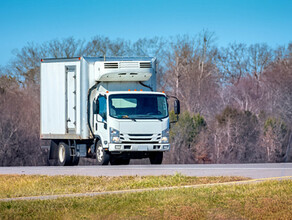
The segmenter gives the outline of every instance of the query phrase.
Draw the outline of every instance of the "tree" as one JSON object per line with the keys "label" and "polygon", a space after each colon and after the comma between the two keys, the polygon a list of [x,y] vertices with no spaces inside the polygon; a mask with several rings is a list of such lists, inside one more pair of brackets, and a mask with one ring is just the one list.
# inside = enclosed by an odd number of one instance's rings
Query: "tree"
{"label": "tree", "polygon": [[218,54],[218,63],[219,63],[218,67],[219,71],[221,74],[224,81],[234,83],[238,83],[242,77],[244,77],[248,74],[249,70],[248,71],[249,63],[249,57],[247,51],[247,47],[245,44],[239,43],[241,44],[233,43],[229,44],[227,48],[221,48],[219,53]]}
{"label": "tree", "polygon": [[[292,127],[292,96],[291,98],[292,90],[291,86],[292,84],[292,50],[288,50],[280,56],[278,55],[276,59],[263,74],[263,83],[265,87],[266,99],[266,110],[272,115],[283,120],[287,125],[290,131]],[[289,136],[284,157],[286,161],[292,161],[292,152],[291,148],[292,140],[292,132],[289,132]],[[292,48],[292,44],[289,44],[288,48]]]}
{"label": "tree", "polygon": [[216,102],[219,98],[219,89],[218,78],[216,72],[216,65],[215,61],[216,53],[216,47],[212,46],[213,35],[208,32],[203,32],[197,39],[188,37],[189,36],[178,37],[172,42],[171,46],[172,50],[168,53],[167,68],[163,78],[168,86],[167,88],[170,93],[177,97],[182,101],[182,105],[184,109],[190,112],[199,113],[204,115],[208,118],[217,113],[219,106]]}
{"label": "tree", "polygon": [[231,163],[254,162],[262,161],[263,153],[257,146],[259,139],[260,129],[260,125],[257,117],[250,112],[246,111],[241,111],[231,107],[226,107],[221,114],[218,115],[214,121],[210,122],[208,128],[203,132],[199,136],[197,144],[194,146],[196,150],[195,158],[198,163],[212,162],[215,163]]}
{"label": "tree", "polygon": [[[178,122],[171,127],[170,134],[170,139],[172,146],[170,152],[166,156],[165,161],[173,163],[194,163],[193,151],[195,150],[193,147],[197,140],[199,134],[205,129],[207,125],[205,119],[199,114],[194,115],[190,113],[185,111],[179,118]],[[171,112],[170,119],[172,122],[175,118],[174,112]]]}
{"label": "tree", "polygon": [[219,62],[218,68],[221,74],[224,81],[228,83],[238,84],[242,77],[251,76],[258,81],[266,68],[268,67],[273,60],[273,56],[271,48],[269,48],[267,44],[253,44],[248,47],[244,44],[240,43],[232,43],[225,48],[221,48],[218,54],[218,64]]}
{"label": "tree", "polygon": [[84,41],[80,40],[76,40],[72,37],[68,37],[60,40],[56,39],[46,42],[45,43],[41,45],[41,49],[43,52],[44,57],[57,58],[67,58],[76,57],[84,55],[85,51],[84,45]]}
{"label": "tree", "polygon": [[45,155],[41,152],[39,138],[39,99],[35,98],[35,91],[30,88],[7,88],[4,93],[0,94],[0,166],[40,165],[44,165],[46,160]]}
{"label": "tree", "polygon": [[271,62],[273,57],[272,56],[272,51],[268,46],[267,44],[254,44],[249,46],[248,50],[250,58],[250,74],[252,74],[256,80],[260,80],[260,78],[264,71],[268,66]]}
{"label": "tree", "polygon": [[262,147],[264,147],[266,152],[266,156],[265,161],[268,162],[281,162],[285,160],[285,156],[287,152],[287,145],[289,134],[288,128],[287,127],[285,123],[280,119],[279,119],[271,117],[265,121],[264,128],[263,139],[262,137],[263,144],[262,142]]}

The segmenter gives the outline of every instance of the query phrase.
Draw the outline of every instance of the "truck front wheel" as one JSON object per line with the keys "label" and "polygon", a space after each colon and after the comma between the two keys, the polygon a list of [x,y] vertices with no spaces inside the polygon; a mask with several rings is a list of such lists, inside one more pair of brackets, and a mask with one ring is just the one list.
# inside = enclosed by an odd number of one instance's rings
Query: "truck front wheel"
{"label": "truck front wheel", "polygon": [[152,164],[161,164],[163,159],[163,152],[152,152],[149,157],[151,165]]}
{"label": "truck front wheel", "polygon": [[106,152],[103,147],[100,140],[99,140],[96,145],[96,156],[97,164],[100,165],[108,165],[109,161],[110,161],[110,157],[109,153]]}
{"label": "truck front wheel", "polygon": [[130,161],[130,159],[124,158],[117,158],[112,156],[110,159],[111,166],[112,165],[129,165]]}
{"label": "truck front wheel", "polygon": [[69,147],[66,143],[62,142],[60,142],[58,146],[58,165],[61,166],[66,166],[71,164],[70,148]]}

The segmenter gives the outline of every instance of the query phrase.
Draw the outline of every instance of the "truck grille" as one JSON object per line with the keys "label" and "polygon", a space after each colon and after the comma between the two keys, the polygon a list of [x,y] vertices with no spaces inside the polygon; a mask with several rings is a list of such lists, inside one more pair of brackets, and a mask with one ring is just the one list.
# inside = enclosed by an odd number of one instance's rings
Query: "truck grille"
{"label": "truck grille", "polygon": [[135,143],[142,144],[157,144],[160,142],[157,141],[155,141],[149,142],[150,141],[146,142],[142,142],[134,141],[136,142],[132,141],[122,141],[122,144],[131,144]]}
{"label": "truck grille", "polygon": [[145,136],[143,137],[148,136],[152,136],[154,134],[127,134],[130,136]]}
{"label": "truck grille", "polygon": [[134,141],[150,141],[153,139],[151,138],[129,138],[129,140]]}
{"label": "truck grille", "polygon": [[123,144],[124,143],[158,143],[161,138],[161,134],[120,134],[120,138]]}

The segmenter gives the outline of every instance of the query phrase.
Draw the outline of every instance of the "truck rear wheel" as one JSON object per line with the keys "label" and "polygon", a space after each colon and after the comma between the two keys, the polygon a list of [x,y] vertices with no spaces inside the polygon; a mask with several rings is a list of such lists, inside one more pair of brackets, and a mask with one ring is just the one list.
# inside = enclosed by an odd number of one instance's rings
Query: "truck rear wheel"
{"label": "truck rear wheel", "polygon": [[71,161],[72,161],[70,154],[70,149],[68,145],[69,144],[63,143],[65,142],[60,142],[58,146],[58,165],[60,166],[64,166],[71,165]]}
{"label": "truck rear wheel", "polygon": [[47,156],[47,164],[50,166],[57,166],[58,164],[58,155],[57,157],[58,150],[58,146],[59,142],[56,140],[51,140],[50,147],[47,152],[48,153]]}
{"label": "truck rear wheel", "polygon": [[57,166],[58,164],[57,159],[50,159],[50,151],[48,151],[47,161],[47,165],[50,166]]}
{"label": "truck rear wheel", "polygon": [[163,152],[155,152],[151,153],[149,157],[151,165],[152,164],[161,164],[163,159]]}
{"label": "truck rear wheel", "polygon": [[100,140],[99,140],[96,145],[96,156],[97,164],[100,165],[108,165],[108,164],[110,160],[110,154],[105,151],[102,145]]}

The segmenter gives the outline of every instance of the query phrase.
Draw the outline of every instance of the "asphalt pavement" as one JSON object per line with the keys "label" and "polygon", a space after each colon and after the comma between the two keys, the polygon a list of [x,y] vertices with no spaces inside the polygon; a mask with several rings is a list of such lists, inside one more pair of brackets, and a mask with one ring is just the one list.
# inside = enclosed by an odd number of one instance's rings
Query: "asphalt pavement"
{"label": "asphalt pavement", "polygon": [[254,178],[286,177],[292,177],[292,163],[267,163],[263,164],[193,164],[183,165],[179,164],[173,165],[133,165],[111,166],[77,166],[61,167],[55,166],[21,167],[0,167],[0,174],[13,174],[36,175],[74,175],[97,176],[121,176],[138,175],[142,176],[151,175],[172,175],[176,173],[180,173],[189,176],[240,176]]}

